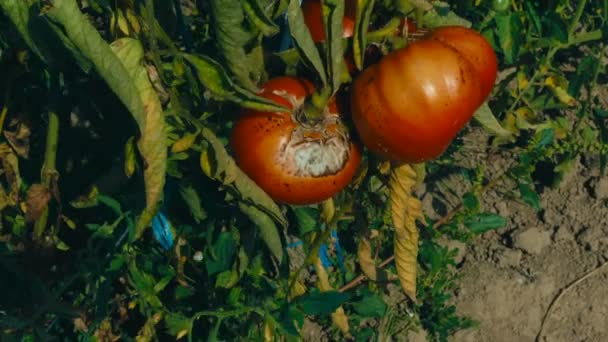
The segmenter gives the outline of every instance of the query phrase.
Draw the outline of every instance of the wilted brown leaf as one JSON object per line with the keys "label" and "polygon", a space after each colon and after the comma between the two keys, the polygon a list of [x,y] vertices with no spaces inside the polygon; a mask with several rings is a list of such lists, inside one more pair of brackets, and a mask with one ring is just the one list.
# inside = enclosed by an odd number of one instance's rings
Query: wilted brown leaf
{"label": "wilted brown leaf", "polygon": [[46,209],[47,209],[51,194],[48,188],[41,184],[32,184],[27,192],[26,206],[27,210],[26,215],[26,222],[32,222],[38,220]]}
{"label": "wilted brown leaf", "polygon": [[73,319],[74,330],[80,332],[88,332],[88,327],[86,323],[83,318],[79,317]]}
{"label": "wilted brown leaf", "polygon": [[30,142],[31,130],[27,124],[23,121],[16,118],[9,121],[7,128],[3,130],[4,135],[7,140],[11,146],[18,155],[23,158],[28,158],[30,149]]}
{"label": "wilted brown leaf", "polygon": [[2,200],[0,204],[0,209],[7,205],[16,206],[19,199],[19,190],[21,186],[21,179],[19,169],[18,159],[14,151],[5,143],[0,144],[0,145],[0,158],[2,167],[1,172],[3,174],[9,189],[0,189],[1,196]]}
{"label": "wilted brown leaf", "polygon": [[94,334],[94,337],[98,340],[96,341],[105,342],[112,342],[120,340],[120,336],[115,335],[112,330],[112,326],[109,320],[106,319],[101,323],[97,329]]}
{"label": "wilted brown leaf", "polygon": [[371,251],[371,245],[369,239],[366,237],[360,240],[358,246],[357,252],[360,266],[362,270],[366,277],[375,282],[377,278],[377,269]]}

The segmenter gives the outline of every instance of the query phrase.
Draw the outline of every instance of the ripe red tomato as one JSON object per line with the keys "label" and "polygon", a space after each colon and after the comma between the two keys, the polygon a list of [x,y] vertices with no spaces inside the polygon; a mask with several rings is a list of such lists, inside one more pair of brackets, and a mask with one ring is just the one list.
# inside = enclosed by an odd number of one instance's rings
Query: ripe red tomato
{"label": "ripe red tomato", "polygon": [[466,124],[480,104],[481,90],[480,81],[471,63],[455,49],[437,40],[428,39],[414,42],[385,56],[380,62],[364,70],[354,83],[351,95],[351,108],[353,120],[363,142],[371,151],[381,156],[398,162],[415,163],[423,162],[437,157],[444,151],[456,135]]}
{"label": "ripe red tomato", "polygon": [[481,101],[483,102],[491,92],[494,86],[496,80],[498,67],[497,58],[491,45],[481,34],[474,30],[459,26],[446,26],[437,28],[431,33],[430,37],[441,41],[449,45],[457,50],[466,58],[471,62],[480,78],[482,87],[482,94]]}
{"label": "ripe red tomato", "polygon": [[306,81],[290,77],[278,77],[267,82],[259,95],[285,105],[293,109],[293,113],[285,112],[265,112],[246,109],[235,125],[232,132],[231,144],[238,166],[276,201],[291,204],[309,204],[319,202],[329,198],[341,190],[351,181],[361,160],[361,149],[349,139],[349,133],[340,120],[335,101],[331,100],[323,114],[322,122],[312,125],[302,121],[302,105],[306,97],[314,91],[313,85]]}
{"label": "ripe red tomato", "polygon": [[[315,43],[323,42],[325,39],[325,32],[322,17],[321,3],[320,0],[305,0],[302,4],[301,8],[303,12],[305,22]],[[354,31],[356,11],[355,2],[351,0],[347,0],[345,4],[345,11],[343,19],[343,38],[353,37]]]}

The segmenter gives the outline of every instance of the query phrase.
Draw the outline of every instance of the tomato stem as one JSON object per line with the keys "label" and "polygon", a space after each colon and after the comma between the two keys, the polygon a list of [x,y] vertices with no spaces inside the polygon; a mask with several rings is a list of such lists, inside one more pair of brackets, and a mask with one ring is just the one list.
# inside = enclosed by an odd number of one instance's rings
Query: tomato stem
{"label": "tomato stem", "polygon": [[381,28],[377,30],[373,31],[367,33],[366,38],[370,41],[376,41],[381,40],[386,37],[390,37],[394,36],[395,31],[398,29],[401,23],[401,18],[392,18],[386,25]]}
{"label": "tomato stem", "polygon": [[330,87],[324,87],[319,91],[312,94],[308,100],[304,104],[302,114],[304,116],[298,119],[303,119],[306,123],[314,124],[322,120],[324,113],[326,107],[332,95]]}

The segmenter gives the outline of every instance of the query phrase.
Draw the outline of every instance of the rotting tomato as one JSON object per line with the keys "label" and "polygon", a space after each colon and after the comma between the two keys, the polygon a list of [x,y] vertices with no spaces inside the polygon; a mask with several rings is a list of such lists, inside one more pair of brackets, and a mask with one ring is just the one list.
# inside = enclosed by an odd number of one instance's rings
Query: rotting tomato
{"label": "rotting tomato", "polygon": [[[301,8],[303,12],[305,22],[315,43],[319,43],[325,41],[325,31],[324,27],[320,0],[305,0],[302,4]],[[345,10],[343,20],[343,38],[353,37],[354,31],[356,11],[355,2],[351,0],[347,0],[345,3]]]}
{"label": "rotting tomato", "polygon": [[344,188],[352,179],[361,161],[361,148],[350,140],[347,128],[343,125],[334,100],[330,101],[317,123],[313,124],[307,123],[303,115],[303,105],[305,98],[315,90],[310,82],[285,76],[272,79],[262,86],[261,96],[292,108],[292,112],[265,112],[246,109],[237,121],[232,131],[231,142],[237,165],[277,202],[292,204],[309,204],[319,202],[329,198]]}
{"label": "rotting tomato", "polygon": [[435,29],[430,33],[430,38],[438,40],[456,49],[466,58],[471,62],[480,78],[482,89],[481,103],[485,100],[491,92],[494,86],[497,76],[498,64],[496,55],[490,43],[477,31],[460,26],[443,26]]}
{"label": "rotting tomato", "polygon": [[380,62],[364,70],[353,84],[351,95],[351,110],[353,120],[363,143],[373,152],[383,157],[399,162],[418,163],[433,159],[442,154],[459,131],[464,127],[480,104],[481,90],[480,80],[469,60],[455,49],[437,40],[428,39],[414,42],[385,56]]}

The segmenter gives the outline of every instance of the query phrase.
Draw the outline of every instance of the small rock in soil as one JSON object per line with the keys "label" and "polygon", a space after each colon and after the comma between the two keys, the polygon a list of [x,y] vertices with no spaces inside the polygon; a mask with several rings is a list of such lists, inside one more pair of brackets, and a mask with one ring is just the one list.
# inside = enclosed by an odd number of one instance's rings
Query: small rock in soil
{"label": "small rock in soil", "polygon": [[570,227],[568,227],[563,225],[558,227],[553,235],[553,241],[557,242],[560,241],[573,240],[574,237],[572,232],[571,231]]}
{"label": "small rock in soil", "polygon": [[520,249],[530,254],[539,254],[544,247],[548,246],[551,242],[551,232],[546,230],[542,230],[537,227],[533,227],[517,234],[513,239],[515,247]]}
{"label": "small rock in soil", "polygon": [[593,197],[599,200],[603,200],[608,198],[608,177],[602,177],[595,182],[593,189]]}
{"label": "small rock in soil", "polygon": [[424,342],[428,341],[428,335],[426,331],[421,328],[417,331],[409,331],[408,333],[408,337],[407,341],[410,342]]}
{"label": "small rock in soil", "polygon": [[599,250],[600,244],[605,238],[601,230],[588,228],[581,231],[577,236],[577,242],[581,245],[588,251],[594,252]]}
{"label": "small rock in soil", "polygon": [[507,267],[515,267],[519,266],[522,257],[522,253],[520,250],[506,249],[503,251],[498,253],[497,262],[500,266]]}
{"label": "small rock in soil", "polygon": [[510,211],[506,202],[499,202],[494,205],[499,215],[503,216],[504,217],[509,217],[510,215]]}

